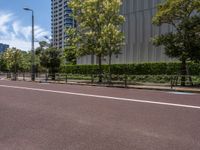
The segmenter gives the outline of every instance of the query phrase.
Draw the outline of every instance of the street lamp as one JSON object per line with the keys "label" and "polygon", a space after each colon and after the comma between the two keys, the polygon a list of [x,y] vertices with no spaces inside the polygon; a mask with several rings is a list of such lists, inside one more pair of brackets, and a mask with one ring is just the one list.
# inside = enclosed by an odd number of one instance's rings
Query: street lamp
{"label": "street lamp", "polygon": [[32,13],[32,51],[31,49],[32,53],[31,58],[31,64],[32,62],[31,67],[31,80],[34,81],[35,81],[35,59],[34,44],[34,11],[32,9],[28,8],[22,8],[26,11],[31,11]]}

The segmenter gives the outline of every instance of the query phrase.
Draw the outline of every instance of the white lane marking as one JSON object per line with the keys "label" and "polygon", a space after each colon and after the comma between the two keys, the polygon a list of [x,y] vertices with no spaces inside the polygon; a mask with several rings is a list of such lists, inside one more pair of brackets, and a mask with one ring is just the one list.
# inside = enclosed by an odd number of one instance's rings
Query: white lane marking
{"label": "white lane marking", "polygon": [[132,99],[126,98],[112,97],[108,96],[94,95],[90,94],[78,93],[63,91],[48,90],[46,89],[34,88],[24,87],[16,86],[0,85],[0,87],[8,88],[19,89],[35,91],[46,92],[62,94],[72,95],[88,97],[92,97],[106,99],[116,100],[123,101],[128,101],[140,103],[154,104],[159,105],[172,106],[176,107],[191,108],[196,109],[200,109],[200,106],[188,105],[179,104],[171,103],[160,102],[144,100]]}
{"label": "white lane marking", "polygon": [[171,94],[182,95],[197,95],[194,93],[182,92],[167,92]]}

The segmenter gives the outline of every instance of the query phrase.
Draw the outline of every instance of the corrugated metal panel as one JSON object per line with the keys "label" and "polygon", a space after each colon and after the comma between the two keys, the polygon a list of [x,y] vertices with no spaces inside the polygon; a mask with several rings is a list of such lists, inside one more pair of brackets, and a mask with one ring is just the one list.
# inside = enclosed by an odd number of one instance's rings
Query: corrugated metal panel
{"label": "corrugated metal panel", "polygon": [[[113,56],[113,60],[112,63],[133,63],[138,62],[136,63],[145,62],[171,61],[170,60],[164,53],[164,52],[163,48],[159,47],[159,48],[154,47],[151,42],[151,38],[162,33],[165,33],[173,30],[172,28],[167,25],[165,25],[162,27],[156,27],[152,25],[152,18],[156,12],[155,8],[158,3],[162,1],[160,0],[123,0],[122,13],[125,16],[126,20],[122,28],[122,30],[125,34],[125,41],[126,45],[122,49],[121,53],[116,59],[116,56]],[[84,59],[87,59],[87,64],[90,59],[88,59],[85,57],[80,59],[82,60],[77,62],[83,64],[85,63]]]}

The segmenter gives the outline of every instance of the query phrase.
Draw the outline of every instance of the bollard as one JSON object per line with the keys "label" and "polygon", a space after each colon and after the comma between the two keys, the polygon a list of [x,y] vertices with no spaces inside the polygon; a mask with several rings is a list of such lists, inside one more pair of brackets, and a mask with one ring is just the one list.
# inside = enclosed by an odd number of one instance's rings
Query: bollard
{"label": "bollard", "polygon": [[68,82],[68,78],[66,73],[65,75],[65,80],[66,84]]}
{"label": "bollard", "polygon": [[94,81],[94,76],[95,75],[91,74],[91,82],[93,85]]}
{"label": "bollard", "polygon": [[45,81],[48,82],[48,74],[46,72],[45,77]]}
{"label": "bollard", "polygon": [[125,88],[127,88],[127,75],[125,73],[125,81],[124,79],[125,84]]}
{"label": "bollard", "polygon": [[173,77],[171,75],[171,84],[170,82],[171,86],[171,91],[173,88]]}
{"label": "bollard", "polygon": [[23,81],[25,81],[25,73],[23,73]]}

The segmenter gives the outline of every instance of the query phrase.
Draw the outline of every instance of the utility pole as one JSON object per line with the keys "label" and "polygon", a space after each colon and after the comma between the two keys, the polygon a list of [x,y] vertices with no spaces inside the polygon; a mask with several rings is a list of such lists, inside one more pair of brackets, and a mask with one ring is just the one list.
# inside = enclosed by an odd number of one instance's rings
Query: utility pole
{"label": "utility pole", "polygon": [[35,81],[35,58],[34,43],[34,11],[32,9],[28,8],[24,8],[24,10],[29,11],[33,12],[32,13],[32,48],[31,53],[32,51],[31,60],[31,80],[34,81]]}

